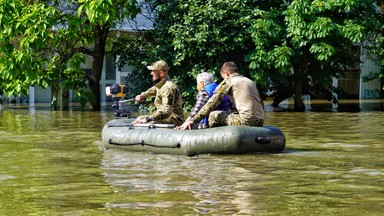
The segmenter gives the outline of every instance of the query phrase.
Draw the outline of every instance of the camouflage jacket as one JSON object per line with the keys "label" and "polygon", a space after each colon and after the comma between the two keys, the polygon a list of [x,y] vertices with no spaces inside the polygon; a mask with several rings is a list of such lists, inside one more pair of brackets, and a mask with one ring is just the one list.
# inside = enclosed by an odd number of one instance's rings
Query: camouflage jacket
{"label": "camouflage jacket", "polygon": [[157,110],[148,117],[152,120],[155,121],[166,119],[174,115],[183,119],[182,98],[181,92],[176,84],[167,76],[155,85],[144,92],[144,97],[146,98],[155,96],[154,104]]}

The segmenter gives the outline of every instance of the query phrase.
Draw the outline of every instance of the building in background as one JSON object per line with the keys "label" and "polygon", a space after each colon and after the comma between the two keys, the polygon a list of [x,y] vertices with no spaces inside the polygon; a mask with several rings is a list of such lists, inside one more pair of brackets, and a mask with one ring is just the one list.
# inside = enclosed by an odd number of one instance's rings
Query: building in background
{"label": "building in background", "polygon": [[362,48],[360,46],[355,50],[356,62],[355,67],[345,71],[345,75],[338,78],[334,78],[332,83],[333,87],[340,89],[343,92],[338,94],[340,95],[335,94],[336,99],[340,100],[345,99],[350,99],[359,100],[359,103],[354,103],[355,110],[360,109],[371,109],[372,104],[368,103],[363,103],[364,100],[373,99],[383,99],[383,84],[379,78],[371,78],[374,76],[371,74],[376,74],[380,72],[381,68],[375,56],[367,50]]}

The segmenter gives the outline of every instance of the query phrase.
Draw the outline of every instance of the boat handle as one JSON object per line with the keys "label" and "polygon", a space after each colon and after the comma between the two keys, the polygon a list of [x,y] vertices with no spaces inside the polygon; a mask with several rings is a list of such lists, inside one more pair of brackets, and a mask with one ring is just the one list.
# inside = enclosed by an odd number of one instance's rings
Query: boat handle
{"label": "boat handle", "polygon": [[269,137],[256,137],[255,142],[259,143],[260,144],[269,144],[271,142],[271,138]]}

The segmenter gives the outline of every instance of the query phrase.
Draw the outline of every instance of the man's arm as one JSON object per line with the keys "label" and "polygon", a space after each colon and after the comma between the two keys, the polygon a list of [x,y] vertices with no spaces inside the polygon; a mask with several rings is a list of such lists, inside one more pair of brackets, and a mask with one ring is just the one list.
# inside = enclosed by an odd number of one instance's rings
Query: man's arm
{"label": "man's arm", "polygon": [[195,104],[189,115],[190,117],[194,117],[201,109],[206,103],[207,102],[209,98],[208,93],[204,90],[200,90],[198,93]]}
{"label": "man's arm", "polygon": [[156,92],[157,92],[156,86],[152,86],[152,87],[147,90],[147,91],[140,93],[144,95],[144,98],[147,98],[152,96],[156,96]]}
{"label": "man's arm", "polygon": [[204,118],[209,115],[209,113],[213,111],[221,102],[225,96],[228,92],[230,88],[230,81],[227,79],[220,83],[214,91],[212,96],[207,102],[194,117],[193,119],[193,123],[197,123],[201,121]]}
{"label": "man's arm", "polygon": [[157,95],[156,94],[156,87],[154,86],[150,88],[147,91],[143,92],[140,94],[135,96],[135,101],[140,102],[149,97]]}
{"label": "man's arm", "polygon": [[172,115],[175,102],[176,98],[176,93],[177,89],[171,88],[166,88],[168,89],[163,89],[158,92],[158,97],[162,98],[161,99],[161,105],[158,107],[157,108],[155,112],[150,115],[150,119],[154,121],[158,120],[165,119]]}

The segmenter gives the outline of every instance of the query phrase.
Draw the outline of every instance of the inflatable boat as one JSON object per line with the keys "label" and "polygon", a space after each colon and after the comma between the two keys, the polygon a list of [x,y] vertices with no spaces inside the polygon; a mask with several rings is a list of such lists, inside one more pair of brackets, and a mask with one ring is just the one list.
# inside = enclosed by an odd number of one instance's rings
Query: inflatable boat
{"label": "inflatable boat", "polygon": [[180,131],[181,130],[174,130],[174,125],[162,124],[150,124],[132,125],[133,119],[122,118],[112,120],[105,124],[102,131],[102,143],[106,149],[116,148],[131,151],[149,152],[154,153],[179,154],[190,156],[202,154],[239,154],[269,152],[280,152],[284,150],[286,142],[285,136],[279,128],[271,126],[258,127],[244,126],[228,126],[212,128]]}

